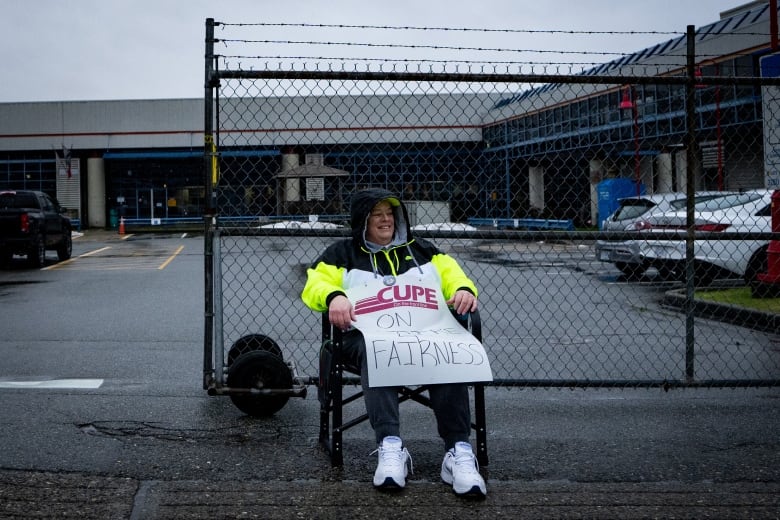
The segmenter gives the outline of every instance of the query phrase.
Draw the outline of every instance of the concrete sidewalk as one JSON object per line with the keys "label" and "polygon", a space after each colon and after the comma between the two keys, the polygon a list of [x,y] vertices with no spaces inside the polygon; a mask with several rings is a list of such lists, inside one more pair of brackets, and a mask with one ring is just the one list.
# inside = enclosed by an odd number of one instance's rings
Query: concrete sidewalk
{"label": "concrete sidewalk", "polygon": [[293,518],[350,519],[411,518],[415,519],[468,518],[606,518],[623,519],[646,518],[777,518],[780,514],[780,483],[743,483],[729,484],[668,482],[662,483],[600,483],[489,481],[489,496],[482,502],[457,498],[448,487],[438,482],[411,480],[404,491],[392,493],[374,491],[368,481],[321,482],[312,480],[217,482],[195,481],[145,481],[80,474],[58,474],[23,471],[2,471],[0,475],[0,518],[36,518],[77,517],[83,519],[201,519],[234,518],[288,519]]}

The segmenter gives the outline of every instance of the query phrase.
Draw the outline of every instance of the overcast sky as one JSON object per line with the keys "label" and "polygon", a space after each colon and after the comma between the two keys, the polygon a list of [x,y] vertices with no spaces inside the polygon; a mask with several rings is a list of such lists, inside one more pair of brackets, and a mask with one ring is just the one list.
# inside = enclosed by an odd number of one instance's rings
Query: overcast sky
{"label": "overcast sky", "polygon": [[[722,11],[741,5],[748,0],[393,0],[284,0],[278,1],[256,0],[1,0],[0,37],[4,51],[0,89],[0,102],[127,99],[194,98],[203,97],[205,18],[230,23],[280,23],[507,29],[513,32],[360,30],[262,26],[218,28],[216,37],[255,40],[317,41],[435,45],[446,47],[575,51],[585,49],[594,55],[566,55],[564,61],[592,60],[609,61],[616,52],[633,52],[684,33],[686,25],[702,26],[717,21]],[[240,50],[240,55],[352,57],[422,56],[431,60],[453,56],[466,60],[505,59],[560,61],[557,54],[486,53],[478,50],[393,49],[358,45],[351,46],[305,47],[298,45],[251,44],[217,47],[223,55]],[[595,33],[654,32],[662,34],[579,34],[582,30]],[[522,32],[540,30],[577,31],[573,34]]]}

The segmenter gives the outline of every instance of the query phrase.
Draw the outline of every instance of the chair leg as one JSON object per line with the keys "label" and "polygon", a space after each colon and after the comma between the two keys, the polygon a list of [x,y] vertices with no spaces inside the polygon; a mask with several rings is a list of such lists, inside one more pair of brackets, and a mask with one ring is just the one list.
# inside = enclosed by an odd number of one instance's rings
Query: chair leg
{"label": "chair leg", "polygon": [[331,433],[331,443],[330,445],[331,463],[332,467],[343,466],[342,437],[343,415],[342,411],[343,403],[343,396],[341,380],[341,371],[338,367],[335,372],[333,394],[333,406],[332,411],[333,417],[333,421]]}
{"label": "chair leg", "polygon": [[329,412],[326,407],[321,405],[320,412],[319,443],[328,446],[329,444],[329,439],[330,421]]}
{"label": "chair leg", "polygon": [[342,436],[343,416],[343,384],[342,377],[343,373],[341,357],[342,341],[341,334],[337,332],[334,336],[331,375],[329,384],[332,397],[332,421],[330,450],[331,460],[332,467],[343,466]]}
{"label": "chair leg", "polygon": [[480,466],[488,466],[489,462],[487,447],[486,416],[485,409],[484,384],[477,384],[474,386],[475,396],[476,434],[477,446],[477,460]]}

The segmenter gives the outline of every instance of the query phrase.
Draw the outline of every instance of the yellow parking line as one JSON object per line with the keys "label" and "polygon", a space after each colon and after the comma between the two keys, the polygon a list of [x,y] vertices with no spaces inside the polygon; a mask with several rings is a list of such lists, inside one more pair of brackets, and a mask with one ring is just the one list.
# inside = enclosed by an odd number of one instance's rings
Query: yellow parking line
{"label": "yellow parking line", "polygon": [[51,270],[60,268],[66,266],[74,261],[79,258],[87,257],[112,248],[109,246],[105,247],[101,248],[91,251],[82,254],[77,257],[73,258],[63,261],[57,263],[43,268],[40,270]]}
{"label": "yellow parking line", "polygon": [[178,247],[178,248],[169,258],[158,267],[158,271],[163,269],[183,250],[184,246],[182,245]]}

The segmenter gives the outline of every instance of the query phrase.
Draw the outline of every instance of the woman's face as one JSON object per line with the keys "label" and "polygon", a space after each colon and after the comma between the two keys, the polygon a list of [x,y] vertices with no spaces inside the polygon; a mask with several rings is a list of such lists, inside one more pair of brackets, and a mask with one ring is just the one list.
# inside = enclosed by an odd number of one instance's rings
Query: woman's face
{"label": "woman's face", "polygon": [[387,245],[392,241],[394,234],[394,216],[392,207],[390,203],[386,201],[381,201],[372,209],[369,215],[366,228],[366,240],[381,245]]}

